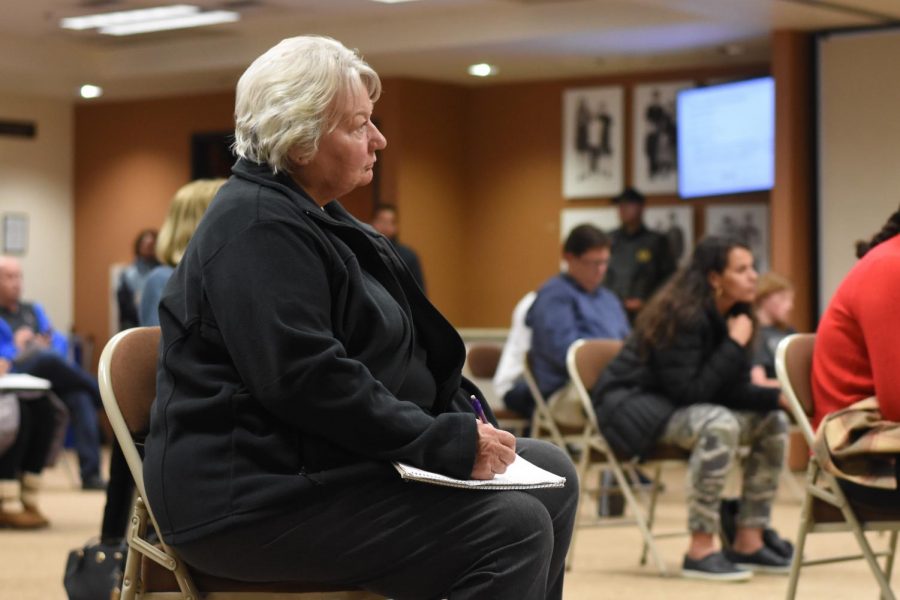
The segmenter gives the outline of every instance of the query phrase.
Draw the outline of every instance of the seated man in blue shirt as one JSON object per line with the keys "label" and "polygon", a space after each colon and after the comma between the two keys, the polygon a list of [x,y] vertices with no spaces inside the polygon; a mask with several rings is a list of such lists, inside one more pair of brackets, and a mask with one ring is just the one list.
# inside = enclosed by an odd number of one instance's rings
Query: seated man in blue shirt
{"label": "seated man in blue shirt", "polygon": [[57,394],[69,410],[73,425],[76,450],[79,458],[83,489],[106,489],[100,474],[100,440],[97,413],[101,401],[96,381],[77,366],[66,362],[67,344],[65,337],[53,330],[47,315],[39,304],[22,302],[22,268],[18,260],[10,257],[0,257],[0,357],[11,362],[14,372],[26,373],[49,380],[53,391]]}
{"label": "seated man in blue shirt", "polygon": [[[526,324],[533,330],[530,355],[533,373],[542,395],[547,399],[568,383],[566,356],[569,346],[579,338],[601,338],[624,339],[630,332],[628,320],[619,300],[612,292],[602,286],[610,259],[610,240],[604,232],[589,224],[581,224],[571,231],[563,245],[563,257],[567,270],[551,278],[538,290],[537,296],[526,317]],[[534,411],[534,401],[523,381],[503,397],[508,407],[529,417]]]}

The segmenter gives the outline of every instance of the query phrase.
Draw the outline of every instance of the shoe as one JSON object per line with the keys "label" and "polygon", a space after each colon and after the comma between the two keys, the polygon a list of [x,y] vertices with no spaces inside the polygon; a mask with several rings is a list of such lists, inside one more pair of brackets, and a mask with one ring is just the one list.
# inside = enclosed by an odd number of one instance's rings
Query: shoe
{"label": "shoe", "polygon": [[728,582],[740,582],[747,581],[752,578],[753,572],[735,565],[721,552],[714,552],[699,560],[693,559],[685,555],[682,568],[682,576],[686,578]]}
{"label": "shoe", "polygon": [[765,528],[762,535],[765,546],[780,556],[790,561],[793,557],[794,552],[794,548],[791,542],[780,537],[774,529]]}
{"label": "shoe", "polygon": [[50,523],[39,512],[26,509],[26,510],[15,512],[0,510],[0,528],[19,529],[38,529],[47,527]]}
{"label": "shoe", "polygon": [[726,558],[739,567],[748,569],[754,572],[759,572],[777,574],[786,574],[790,572],[791,560],[780,555],[766,546],[762,546],[759,550],[751,554],[744,554],[729,550],[724,551]]}
{"label": "shoe", "polygon": [[94,476],[89,476],[82,479],[82,490],[102,491],[106,491],[107,483],[98,475],[92,475]]}

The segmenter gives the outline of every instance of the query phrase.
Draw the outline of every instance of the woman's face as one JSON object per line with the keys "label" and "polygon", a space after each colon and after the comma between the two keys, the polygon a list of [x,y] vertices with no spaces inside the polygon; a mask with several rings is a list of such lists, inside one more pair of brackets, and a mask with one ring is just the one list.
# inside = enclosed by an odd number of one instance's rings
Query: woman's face
{"label": "woman's face", "polygon": [[298,160],[294,175],[300,185],[321,205],[346,194],[358,187],[369,184],[373,177],[373,168],[376,161],[375,151],[386,147],[386,140],[371,120],[373,105],[362,83],[358,82],[343,100],[343,107],[338,111],[336,128],[321,137],[318,150],[311,160]]}
{"label": "woman's face", "polygon": [[759,309],[766,312],[776,323],[786,323],[794,305],[794,290],[786,289],[769,294],[760,304]]}
{"label": "woman's face", "polygon": [[753,257],[751,252],[744,248],[736,247],[729,250],[727,266],[722,273],[710,273],[709,278],[710,283],[715,291],[717,303],[723,307],[729,307],[738,302],[751,303],[755,295],[757,279],[757,274],[753,265]]}

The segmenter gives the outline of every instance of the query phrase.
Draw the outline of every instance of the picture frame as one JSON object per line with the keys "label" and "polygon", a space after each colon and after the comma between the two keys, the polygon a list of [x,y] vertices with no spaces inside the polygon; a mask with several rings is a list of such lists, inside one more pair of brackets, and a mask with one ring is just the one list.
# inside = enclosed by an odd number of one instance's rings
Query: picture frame
{"label": "picture frame", "polygon": [[695,86],[693,81],[673,81],[638,85],[634,87],[632,96],[632,178],[634,186],[646,195],[659,194],[676,194],[678,189],[677,140],[677,106],[676,99],[678,91]]}
{"label": "picture frame", "polygon": [[22,255],[26,254],[28,243],[28,215],[23,213],[5,213],[3,216],[3,254]]}
{"label": "picture frame", "polygon": [[608,233],[620,226],[617,208],[613,206],[603,207],[565,208],[560,211],[560,241],[563,242],[569,234],[576,226],[587,223],[595,226],[607,233]]}
{"label": "picture frame", "polygon": [[752,251],[757,272],[761,274],[770,270],[769,253],[770,238],[768,205],[759,203],[728,204],[710,205],[706,207],[705,220],[705,234],[732,237],[744,244]]}
{"label": "picture frame", "polygon": [[563,148],[562,189],[563,197],[567,199],[612,197],[623,190],[623,88],[618,86],[567,89],[563,93]]}
{"label": "picture frame", "polygon": [[694,228],[694,208],[689,205],[658,205],[646,207],[644,213],[644,222],[648,228],[661,234],[667,238],[673,256],[678,267],[683,267],[688,263],[695,243]]}

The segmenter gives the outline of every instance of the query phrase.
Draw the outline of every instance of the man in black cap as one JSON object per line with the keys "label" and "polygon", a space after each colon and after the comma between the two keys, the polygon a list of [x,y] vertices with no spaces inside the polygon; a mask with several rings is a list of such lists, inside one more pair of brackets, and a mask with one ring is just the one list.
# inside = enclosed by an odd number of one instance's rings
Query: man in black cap
{"label": "man in black cap", "polygon": [[622,301],[630,320],[633,321],[637,314],[652,295],[669,277],[675,270],[676,266],[666,237],[647,228],[643,222],[644,196],[633,188],[628,188],[612,200],[618,207],[621,227],[611,233],[611,257],[605,283]]}

